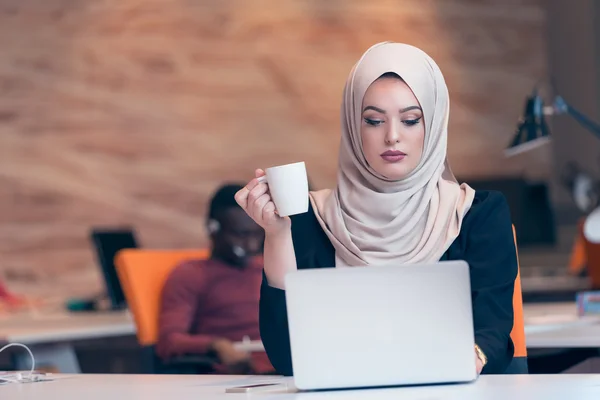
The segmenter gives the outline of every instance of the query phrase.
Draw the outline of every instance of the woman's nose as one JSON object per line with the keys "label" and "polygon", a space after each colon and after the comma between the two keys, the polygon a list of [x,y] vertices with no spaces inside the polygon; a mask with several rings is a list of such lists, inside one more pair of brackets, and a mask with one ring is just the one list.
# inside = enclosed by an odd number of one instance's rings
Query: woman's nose
{"label": "woman's nose", "polygon": [[399,143],[400,139],[400,136],[398,128],[395,123],[394,125],[392,122],[389,126],[388,130],[385,137],[386,144],[391,145],[397,143]]}

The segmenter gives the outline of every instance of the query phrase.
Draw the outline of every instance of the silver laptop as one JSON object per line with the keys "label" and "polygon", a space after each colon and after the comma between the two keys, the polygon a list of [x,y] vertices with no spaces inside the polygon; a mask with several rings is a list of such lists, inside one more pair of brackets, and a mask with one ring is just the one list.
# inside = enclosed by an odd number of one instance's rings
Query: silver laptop
{"label": "silver laptop", "polygon": [[465,261],[447,261],[428,264],[373,267],[333,268],[300,270],[286,275],[286,298],[295,386],[301,390],[333,389],[466,382],[476,380],[474,337],[469,269]]}

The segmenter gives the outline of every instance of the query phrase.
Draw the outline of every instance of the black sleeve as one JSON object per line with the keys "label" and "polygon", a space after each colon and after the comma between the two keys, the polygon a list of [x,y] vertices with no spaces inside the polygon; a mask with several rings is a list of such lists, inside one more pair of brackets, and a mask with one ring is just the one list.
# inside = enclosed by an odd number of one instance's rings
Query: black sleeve
{"label": "black sleeve", "polygon": [[286,376],[293,376],[291,359],[291,355],[288,326],[285,292],[286,291],[269,286],[263,271],[263,278],[261,288],[259,316],[261,338],[270,361],[278,374]]}
{"label": "black sleeve", "polygon": [[[279,375],[293,376],[290,345],[285,291],[269,285],[263,271],[263,278],[261,288],[259,315],[261,338],[270,361]],[[292,216],[292,236],[298,268],[309,268],[314,267],[314,238],[318,237],[318,224],[312,210],[311,208],[308,213]]]}
{"label": "black sleeve", "polygon": [[514,285],[518,269],[518,264],[509,208],[504,196],[498,192],[489,192],[488,197],[474,209],[469,219],[465,252],[465,260],[469,263],[471,279],[475,340],[489,361],[481,373],[496,374],[505,372],[513,357],[514,347],[510,335],[513,325],[513,299]]}

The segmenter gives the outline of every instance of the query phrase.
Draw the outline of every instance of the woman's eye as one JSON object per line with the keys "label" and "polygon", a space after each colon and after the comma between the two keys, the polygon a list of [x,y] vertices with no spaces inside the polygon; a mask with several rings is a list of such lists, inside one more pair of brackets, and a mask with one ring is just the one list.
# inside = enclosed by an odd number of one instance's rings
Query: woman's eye
{"label": "woman's eye", "polygon": [[384,122],[380,120],[375,120],[368,118],[364,118],[364,120],[367,124],[373,126],[377,126],[379,125]]}
{"label": "woman's eye", "polygon": [[418,119],[405,120],[402,122],[406,125],[410,126],[418,124],[420,122],[421,118],[416,118]]}

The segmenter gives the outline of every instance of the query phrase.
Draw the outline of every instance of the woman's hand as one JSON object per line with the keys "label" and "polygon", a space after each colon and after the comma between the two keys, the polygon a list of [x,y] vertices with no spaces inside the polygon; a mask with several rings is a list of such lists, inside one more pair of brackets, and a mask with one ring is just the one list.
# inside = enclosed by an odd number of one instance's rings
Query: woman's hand
{"label": "woman's hand", "polygon": [[275,206],[271,198],[267,183],[259,183],[258,178],[265,175],[264,170],[258,169],[255,172],[256,178],[252,180],[242,189],[236,193],[235,197],[236,201],[253,220],[265,230],[266,236],[275,236],[280,233],[290,229],[291,225],[289,217],[281,217],[277,214]]}
{"label": "woman's hand", "polygon": [[258,178],[265,175],[264,171],[259,169],[254,172],[256,177],[235,195],[236,201],[253,220],[265,230],[264,255],[264,270],[269,286],[284,290],[284,279],[286,274],[297,269],[291,226],[291,221],[289,217],[280,217],[277,213],[266,183],[259,182]]}
{"label": "woman's hand", "polygon": [[475,352],[476,364],[477,375],[480,375],[482,371],[483,367],[484,366],[482,361],[477,354]]}

